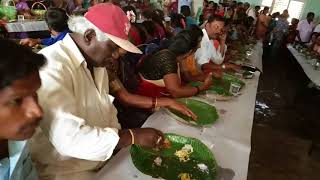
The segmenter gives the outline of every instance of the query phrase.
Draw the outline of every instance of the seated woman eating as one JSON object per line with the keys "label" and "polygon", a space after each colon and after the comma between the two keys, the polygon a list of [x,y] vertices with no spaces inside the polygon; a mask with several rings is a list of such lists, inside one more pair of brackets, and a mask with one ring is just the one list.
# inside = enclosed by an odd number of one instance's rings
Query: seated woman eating
{"label": "seated woman eating", "polygon": [[138,69],[140,77],[140,82],[136,91],[136,93],[142,95],[152,97],[170,96],[176,98],[184,97],[188,97],[196,95],[201,91],[207,90],[210,86],[212,82],[212,73],[208,74],[205,79],[203,85],[196,87],[192,87],[187,85],[183,85],[181,81],[180,74],[179,62],[184,61],[186,57],[195,52],[199,46],[201,39],[203,35],[201,30],[198,28],[194,28],[189,30],[185,30],[181,32],[173,39],[168,48],[155,53],[144,58],[140,64]]}

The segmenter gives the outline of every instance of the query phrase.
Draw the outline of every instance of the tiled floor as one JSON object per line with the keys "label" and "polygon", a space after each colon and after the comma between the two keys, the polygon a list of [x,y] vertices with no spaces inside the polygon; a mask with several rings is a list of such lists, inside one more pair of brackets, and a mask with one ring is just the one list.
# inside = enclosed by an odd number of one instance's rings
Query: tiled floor
{"label": "tiled floor", "polygon": [[315,116],[320,113],[316,111],[320,108],[319,93],[312,94],[306,87],[308,81],[301,69],[289,56],[288,52],[284,50],[282,54],[272,59],[264,56],[264,72],[261,77],[257,97],[256,108],[252,136],[252,148],[251,152],[248,176],[248,180],[320,180],[320,154],[316,149],[310,156],[308,153],[311,146],[311,139],[317,139],[320,135],[320,126],[316,126],[310,125],[320,119]]}

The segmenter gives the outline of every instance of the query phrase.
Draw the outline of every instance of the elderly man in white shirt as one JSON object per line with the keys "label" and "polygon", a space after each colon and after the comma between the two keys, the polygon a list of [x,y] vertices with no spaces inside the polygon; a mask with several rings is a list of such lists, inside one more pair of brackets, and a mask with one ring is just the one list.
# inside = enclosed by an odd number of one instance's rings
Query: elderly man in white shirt
{"label": "elderly man in white shirt", "polygon": [[[223,63],[227,47],[225,43],[226,39],[226,34],[224,31],[224,25],[225,25],[223,17],[215,16],[211,16],[205,24],[203,31],[203,37],[201,41],[201,47],[196,51],[195,55],[197,63],[200,69],[206,72],[213,72],[213,76],[220,77],[223,70],[230,69],[238,70],[239,67],[235,65],[227,63]],[[216,48],[214,44],[214,40],[219,40],[218,48]]]}
{"label": "elderly man in white shirt", "polygon": [[[70,30],[74,33],[69,34],[61,41],[39,52],[47,58],[48,63],[40,72],[42,86],[38,93],[40,102],[44,111],[44,118],[40,125],[41,130],[37,132],[32,141],[32,157],[38,169],[40,179],[51,180],[92,180],[94,174],[111,156],[115,150],[134,144],[150,147],[160,147],[163,143],[163,135],[160,131],[150,128],[142,128],[121,130],[116,116],[117,112],[109,98],[109,81],[107,72],[104,66],[112,59],[116,59],[125,50],[135,53],[140,53],[139,49],[129,42],[127,36],[130,26],[127,17],[119,7],[106,3],[102,3],[93,7],[82,17],[72,17],[69,21]],[[152,101],[152,106],[156,107],[157,102]]]}
{"label": "elderly man in white shirt", "polygon": [[310,41],[311,37],[312,34],[315,27],[315,23],[314,25],[313,21],[315,14],[313,12],[309,12],[307,15],[307,19],[303,20],[299,22],[296,31],[297,29],[297,34],[296,41],[299,41],[301,43],[308,43]]}

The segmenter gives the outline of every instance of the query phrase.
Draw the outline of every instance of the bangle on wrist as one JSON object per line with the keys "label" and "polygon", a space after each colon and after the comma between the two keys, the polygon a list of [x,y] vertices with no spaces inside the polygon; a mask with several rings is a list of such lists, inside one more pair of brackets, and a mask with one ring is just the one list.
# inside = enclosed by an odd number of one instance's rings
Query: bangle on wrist
{"label": "bangle on wrist", "polygon": [[225,64],[222,64],[221,68],[222,66],[222,69],[226,69],[226,68]]}
{"label": "bangle on wrist", "polygon": [[133,131],[130,129],[128,129],[130,133],[131,137],[131,143],[132,145],[135,144],[135,140]]}

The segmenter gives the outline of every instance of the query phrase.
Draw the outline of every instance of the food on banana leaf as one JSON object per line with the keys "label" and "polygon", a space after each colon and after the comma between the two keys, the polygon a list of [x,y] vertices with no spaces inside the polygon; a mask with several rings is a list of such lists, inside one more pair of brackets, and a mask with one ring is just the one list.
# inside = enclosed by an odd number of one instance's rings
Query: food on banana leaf
{"label": "food on banana leaf", "polygon": [[[174,134],[165,134],[165,136],[171,143],[171,147],[167,149],[160,149],[158,152],[150,148],[145,148],[141,146],[133,145],[130,151],[133,163],[136,168],[142,172],[155,178],[161,178],[171,180],[191,179],[202,180],[215,180],[217,173],[217,165],[213,155],[210,149],[204,144],[199,140],[194,138],[181,136]],[[185,162],[180,160],[179,157],[174,154],[178,154],[183,160],[190,159]]]}
{"label": "food on banana leaf", "polygon": [[179,158],[180,162],[186,162],[190,160],[190,158],[189,158],[191,154],[193,151],[193,149],[191,145],[187,144],[180,150],[176,151],[175,156],[177,156]]}
{"label": "food on banana leaf", "polygon": [[178,174],[180,175],[178,177],[182,180],[194,180],[192,179],[191,178],[190,174],[186,173],[180,173],[182,174]]}

